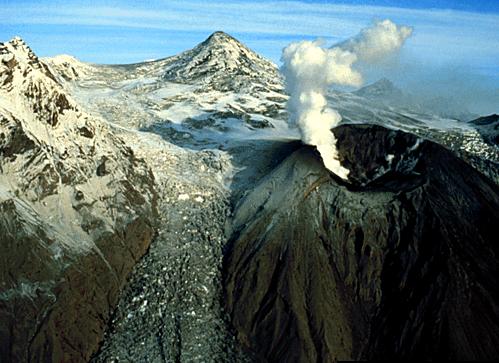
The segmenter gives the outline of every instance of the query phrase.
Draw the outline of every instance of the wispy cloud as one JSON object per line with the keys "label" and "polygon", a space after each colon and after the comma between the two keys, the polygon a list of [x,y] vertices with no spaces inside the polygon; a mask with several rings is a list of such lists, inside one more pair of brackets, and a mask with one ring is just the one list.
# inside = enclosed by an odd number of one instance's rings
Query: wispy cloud
{"label": "wispy cloud", "polygon": [[[100,63],[130,63],[153,58],[161,58],[191,48],[216,30],[223,30],[235,36],[253,49],[278,63],[283,48],[292,41],[320,38],[331,44],[347,39],[375,20],[388,18],[399,24],[411,25],[415,30],[398,59],[398,79],[413,87],[417,86],[427,93],[438,88],[434,84],[440,76],[442,85],[465,101],[473,98],[469,91],[471,83],[481,84],[472,93],[478,95],[473,102],[481,102],[490,106],[487,110],[497,109],[497,95],[499,47],[499,12],[490,13],[428,8],[410,8],[358,5],[367,1],[351,0],[354,4],[334,4],[317,0],[288,1],[238,0],[150,0],[146,2],[82,0],[0,0],[0,40],[7,40],[15,35],[23,36],[40,56],[68,53],[86,61]],[[381,77],[391,66],[377,68],[371,77]],[[439,4],[455,4],[454,0],[445,0]],[[494,97],[485,97],[495,87]],[[384,3],[398,3],[394,0],[385,0]]]}
{"label": "wispy cloud", "polygon": [[[499,58],[499,33],[497,29],[499,15],[440,9],[413,9],[389,7],[290,1],[224,1],[220,0],[206,1],[153,0],[142,6],[134,2],[120,2],[118,6],[101,5],[96,1],[91,3],[78,1],[54,2],[35,1],[20,3],[9,2],[2,5],[2,23],[0,27],[0,36],[7,37],[18,28],[28,33],[53,27],[70,29],[67,40],[78,34],[78,28],[84,36],[88,28],[102,28],[100,36],[104,38],[119,34],[144,41],[155,35],[157,45],[165,45],[158,38],[175,38],[175,42],[179,44],[178,33],[187,39],[186,48],[190,45],[191,39],[188,33],[204,36],[216,30],[223,30],[236,35],[275,61],[279,59],[280,50],[292,39],[303,37],[323,37],[332,42],[348,38],[375,19],[389,18],[401,24],[405,24],[415,27],[414,35],[407,45],[407,53],[424,61],[433,60],[440,63],[447,61],[464,64],[475,63],[477,67],[488,67]],[[110,53],[106,62],[120,62],[124,59],[112,59]],[[85,54],[89,49],[77,53]],[[43,45],[39,51],[44,52]]]}
{"label": "wispy cloud", "polygon": [[165,2],[148,2],[148,9],[130,5],[116,7],[95,5],[89,6],[76,3],[64,5],[37,3],[9,3],[2,6],[3,24],[55,24],[105,26],[118,26],[126,28],[208,31],[220,28],[239,33],[294,34],[303,35],[349,37],[360,28],[375,17],[387,17],[416,25],[441,29],[459,27],[462,31],[482,29],[490,29],[499,23],[499,14],[483,14],[459,11],[431,9],[424,10],[374,6],[344,5],[333,4],[272,1],[267,2],[253,1],[180,1],[173,0]]}

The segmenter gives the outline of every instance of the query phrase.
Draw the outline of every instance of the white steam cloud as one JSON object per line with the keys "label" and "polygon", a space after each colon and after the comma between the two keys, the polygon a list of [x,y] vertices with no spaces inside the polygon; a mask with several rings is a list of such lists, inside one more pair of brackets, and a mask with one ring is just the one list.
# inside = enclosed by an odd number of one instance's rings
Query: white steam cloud
{"label": "white steam cloud", "polygon": [[328,87],[334,84],[348,86],[360,86],[363,82],[361,74],[351,67],[357,62],[375,63],[398,50],[412,33],[412,29],[404,26],[398,26],[389,20],[376,22],[372,27],[364,29],[356,36],[330,48],[323,48],[321,41],[303,41],[290,44],[283,50],[282,57],[283,65],[282,70],[286,80],[286,89],[290,96],[288,103],[291,124],[299,127],[303,143],[316,146],[326,167],[341,178],[347,180],[349,171],[341,165],[336,147],[336,139],[330,130],[341,121],[341,116],[336,110],[329,108],[325,97]]}

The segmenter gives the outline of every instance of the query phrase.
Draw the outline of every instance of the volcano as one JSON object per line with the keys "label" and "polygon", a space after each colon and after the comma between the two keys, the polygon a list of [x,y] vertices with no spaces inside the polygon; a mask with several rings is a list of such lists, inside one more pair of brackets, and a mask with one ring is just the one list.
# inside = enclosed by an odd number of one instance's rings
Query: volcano
{"label": "volcano", "polygon": [[496,227],[499,221],[499,151],[493,141],[496,115],[468,124],[393,106],[386,107],[370,96],[393,93],[391,83],[383,81],[364,95],[328,90],[327,103],[335,104],[347,123],[334,128],[340,163],[350,171],[346,181],[329,172],[316,149],[299,141],[299,132],[288,127],[284,83],[277,67],[224,32],[216,32],[193,49],[165,59],[128,65],[100,65],[84,63],[69,55],[40,59],[20,37],[0,45],[0,362],[108,362],[113,361],[188,362],[309,362],[357,359],[493,359],[499,356],[499,298],[495,282],[498,272]]}
{"label": "volcano", "polygon": [[226,306],[240,342],[255,361],[277,362],[282,361],[302,362],[381,359],[462,360],[489,360],[499,356],[499,297],[494,276],[499,273],[497,240],[495,226],[499,221],[499,188],[445,148],[407,133],[374,126],[345,125],[334,130],[343,164],[350,169],[350,183],[345,183],[326,170],[317,152],[307,145],[299,148],[258,184],[236,209],[233,235],[225,261]]}

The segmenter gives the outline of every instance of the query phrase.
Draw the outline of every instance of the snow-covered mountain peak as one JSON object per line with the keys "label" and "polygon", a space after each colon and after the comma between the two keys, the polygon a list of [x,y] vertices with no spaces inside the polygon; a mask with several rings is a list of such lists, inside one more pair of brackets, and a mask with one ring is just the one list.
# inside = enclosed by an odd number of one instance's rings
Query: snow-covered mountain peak
{"label": "snow-covered mountain peak", "polygon": [[51,66],[63,79],[67,81],[80,79],[83,76],[91,72],[92,67],[73,56],[64,54],[53,57],[41,59]]}
{"label": "snow-covered mountain peak", "polygon": [[16,36],[8,42],[3,44],[3,48],[11,53],[21,59],[26,58],[26,59],[35,57],[35,56],[31,49],[21,37],[17,36]]}
{"label": "snow-covered mountain peak", "polygon": [[217,43],[222,44],[226,44],[231,43],[240,45],[244,47],[244,45],[237,40],[237,39],[226,33],[222,31],[216,31],[210,35],[202,44],[213,44]]}
{"label": "snow-covered mountain peak", "polygon": [[214,33],[204,41],[194,48],[178,55],[164,60],[163,79],[186,83],[200,82],[211,85],[213,89],[223,90],[236,90],[251,83],[257,83],[271,88],[280,85],[280,76],[276,65],[257,54],[228,34],[219,31]]}
{"label": "snow-covered mountain peak", "polygon": [[[21,84],[31,83],[36,79],[48,78],[57,83],[56,78],[47,65],[41,61],[26,43],[19,37],[15,37],[8,42],[0,43],[0,88],[10,92],[15,88],[20,89]],[[16,81],[20,84],[15,85]]]}
{"label": "snow-covered mountain peak", "polygon": [[[68,247],[74,239],[75,249],[85,249],[93,243],[85,228],[73,227],[73,222],[81,217],[70,204],[77,188],[88,190],[87,197],[92,193],[99,198],[107,193],[113,194],[126,188],[119,186],[108,187],[130,172],[136,162],[132,152],[105,122],[85,112],[72,97],[69,88],[65,88],[57,79],[49,66],[32,52],[28,45],[19,38],[15,38],[11,41],[0,44],[0,201],[13,199],[23,205],[27,203],[41,219],[54,215],[54,231]],[[107,216],[106,228],[115,224],[107,211],[100,213]],[[141,174],[144,186],[147,182],[143,174],[148,172],[144,166],[142,171],[137,170],[137,175]],[[103,189],[96,191],[91,189],[101,182]],[[104,202],[101,206],[105,210],[109,206]],[[102,180],[107,175],[114,176]],[[137,188],[143,187],[137,182]]]}
{"label": "snow-covered mountain peak", "polygon": [[250,62],[257,66],[264,67],[275,67],[275,65],[261,56],[227,33],[221,31],[217,31],[212,34],[204,41],[197,46],[192,50],[197,58],[206,58],[209,60],[216,60],[217,56],[219,56],[219,62],[225,62],[225,66],[230,69],[238,65]]}
{"label": "snow-covered mountain peak", "polygon": [[[16,36],[8,42],[0,43],[0,67],[4,68],[6,67],[13,68],[18,65],[22,68],[28,65],[36,69],[40,69],[46,74],[50,73],[45,65],[40,62],[40,60],[32,50],[22,38]],[[54,76],[50,74],[49,76]]]}
{"label": "snow-covered mountain peak", "polygon": [[[59,124],[62,115],[69,110],[78,114],[78,108],[74,102],[60,84],[49,66],[39,59],[26,43],[21,38],[17,37],[8,42],[0,44],[0,102],[0,110],[4,109],[19,118],[26,121],[25,127],[30,128],[35,128],[39,127],[37,120],[43,125],[48,124],[53,127]],[[41,137],[39,133],[32,130],[37,136]]]}
{"label": "snow-covered mountain peak", "polygon": [[90,66],[73,56],[65,54],[61,54],[53,57],[46,57],[41,60],[51,65],[49,66],[60,68],[89,68]]}

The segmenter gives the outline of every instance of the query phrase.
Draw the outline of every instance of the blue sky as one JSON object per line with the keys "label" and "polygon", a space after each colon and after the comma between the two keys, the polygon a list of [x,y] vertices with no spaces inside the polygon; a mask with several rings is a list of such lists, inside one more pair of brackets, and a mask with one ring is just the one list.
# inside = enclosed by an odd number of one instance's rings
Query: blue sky
{"label": "blue sky", "polygon": [[298,1],[262,0],[234,1],[212,0],[89,1],[10,1],[0,0],[0,41],[6,41],[16,35],[22,36],[39,56],[50,56],[63,53],[74,55],[81,60],[98,63],[129,63],[169,56],[190,48],[202,41],[214,31],[221,30],[228,32],[256,51],[278,63],[282,48],[292,41],[320,37],[332,44],[354,35],[374,20],[388,18],[397,23],[412,26],[415,32],[405,46],[399,60],[404,69],[431,68],[436,75],[439,69],[453,69],[492,84],[499,84],[499,0],[466,1],[462,0],[433,1],[429,0],[397,1],[393,0],[369,1],[353,0],[343,1],[307,0]]}
{"label": "blue sky", "polygon": [[271,1],[253,0],[247,1],[195,0],[133,1],[10,1],[0,0],[0,40],[7,40],[16,35],[20,35],[42,56],[68,53],[87,61],[103,63],[125,63],[168,56],[194,46],[215,30],[223,30],[235,36],[256,50],[277,62],[282,48],[291,41],[321,37],[332,42],[339,41],[353,35],[376,19],[386,18],[414,27],[415,32],[407,47],[409,52],[424,61],[475,63],[478,68],[486,69],[494,64],[499,54],[499,0],[465,1],[461,0],[445,1],[397,1],[393,0],[336,2],[323,0],[293,1]]}

